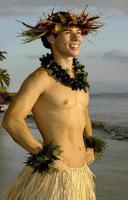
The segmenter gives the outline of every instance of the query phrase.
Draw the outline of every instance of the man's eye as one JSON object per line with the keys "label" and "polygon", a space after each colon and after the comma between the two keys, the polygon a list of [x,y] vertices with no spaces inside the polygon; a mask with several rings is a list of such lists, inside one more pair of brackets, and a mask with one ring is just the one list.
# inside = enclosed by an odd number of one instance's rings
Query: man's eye
{"label": "man's eye", "polygon": [[81,35],[81,32],[78,32],[76,33]]}
{"label": "man's eye", "polygon": [[71,32],[69,31],[64,31],[65,34],[69,34]]}
{"label": "man's eye", "polygon": [[[65,32],[64,30],[64,34],[72,34],[74,32],[70,31],[66,30]],[[79,31],[74,34],[81,35],[81,31]]]}

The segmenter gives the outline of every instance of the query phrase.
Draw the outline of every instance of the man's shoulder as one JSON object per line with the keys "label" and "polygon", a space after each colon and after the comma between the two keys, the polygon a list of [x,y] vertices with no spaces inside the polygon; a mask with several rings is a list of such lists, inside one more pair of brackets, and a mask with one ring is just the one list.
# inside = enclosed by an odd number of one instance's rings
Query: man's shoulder
{"label": "man's shoulder", "polygon": [[31,73],[28,77],[37,78],[45,78],[43,77],[48,78],[48,74],[47,70],[43,69],[45,68],[39,67]]}
{"label": "man's shoulder", "polygon": [[35,70],[30,74],[29,74],[25,80],[25,82],[33,82],[37,83],[35,82],[39,83],[41,81],[42,82],[43,80],[43,83],[48,82],[49,78],[49,76],[47,70],[46,70],[41,67],[39,67]]}
{"label": "man's shoulder", "polygon": [[47,88],[49,87],[49,79],[47,71],[40,67],[37,68],[37,69],[27,76],[25,80],[23,82],[21,86],[20,91],[22,90],[23,91],[27,91],[36,90],[43,91]]}

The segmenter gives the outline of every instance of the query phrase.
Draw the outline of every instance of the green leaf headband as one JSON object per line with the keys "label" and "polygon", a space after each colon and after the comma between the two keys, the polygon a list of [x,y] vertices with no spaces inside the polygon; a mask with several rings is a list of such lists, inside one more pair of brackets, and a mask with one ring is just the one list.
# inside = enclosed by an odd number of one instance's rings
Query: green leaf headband
{"label": "green leaf headband", "polygon": [[23,22],[20,22],[27,27],[27,30],[23,31],[20,35],[21,36],[24,38],[24,43],[27,43],[35,40],[40,38],[43,39],[52,34],[57,35],[60,31],[61,33],[62,28],[66,26],[67,27],[72,27],[74,26],[80,28],[82,35],[88,35],[89,33],[93,33],[101,27],[104,25],[98,20],[101,17],[97,15],[96,15],[89,17],[89,13],[86,12],[87,5],[86,7],[79,15],[71,12],[64,12],[62,11],[54,13],[53,14],[53,10],[50,15],[49,14],[47,18],[44,14],[44,19],[40,19],[36,25],[35,26],[31,26]]}

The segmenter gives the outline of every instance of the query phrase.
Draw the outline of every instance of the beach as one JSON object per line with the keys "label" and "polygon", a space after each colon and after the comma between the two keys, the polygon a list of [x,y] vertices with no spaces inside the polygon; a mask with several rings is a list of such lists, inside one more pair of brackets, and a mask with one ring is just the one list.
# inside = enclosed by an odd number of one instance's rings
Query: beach
{"label": "beach", "polygon": [[[105,140],[108,146],[107,147],[102,158],[102,159],[95,161],[92,165],[93,172],[94,172],[96,176],[95,180],[96,184],[96,192],[97,200],[127,200],[128,198],[128,193],[127,189],[128,181],[128,159],[127,155],[128,149],[128,142],[126,141],[121,141],[113,139],[109,139],[105,138]],[[99,134],[102,135],[102,132]]]}
{"label": "beach", "polygon": [[[94,130],[94,135],[103,138],[106,142],[107,143],[107,147],[104,152],[102,159],[97,160],[90,165],[91,170],[92,170],[96,177],[95,176],[94,180],[96,184],[96,192],[97,200],[127,200],[127,196],[128,170],[128,160],[127,156],[128,148],[127,141],[122,141],[114,139],[109,138],[107,134],[104,131],[100,130]],[[6,131],[1,128],[0,129],[0,184],[0,199],[2,198],[2,194],[3,192],[6,188],[13,180],[23,167],[24,166],[23,162],[25,161],[26,155],[27,152],[14,142],[6,132]],[[29,123],[31,128],[32,128],[33,133],[39,138],[39,134],[33,123]],[[1,118],[2,120],[2,115]]]}

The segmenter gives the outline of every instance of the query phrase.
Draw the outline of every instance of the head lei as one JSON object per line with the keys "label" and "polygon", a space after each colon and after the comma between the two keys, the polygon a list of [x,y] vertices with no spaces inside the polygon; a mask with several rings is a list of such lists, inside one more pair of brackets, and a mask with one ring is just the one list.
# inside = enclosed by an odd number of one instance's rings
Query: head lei
{"label": "head lei", "polygon": [[27,30],[24,31],[19,35],[23,37],[24,43],[27,43],[35,40],[40,38],[43,42],[45,47],[48,48],[50,48],[46,41],[47,36],[51,35],[52,34],[56,36],[59,32],[60,33],[63,27],[72,27],[74,26],[80,28],[82,35],[88,35],[89,33],[93,33],[97,31],[103,25],[98,19],[101,17],[98,15],[89,16],[89,13],[86,12],[87,5],[86,7],[79,15],[69,11],[67,12],[62,11],[54,13],[52,9],[52,12],[46,17],[44,14],[44,18],[39,20],[35,26],[31,26],[23,22],[21,23],[27,27]]}

